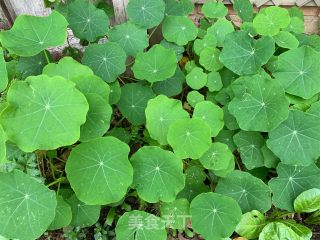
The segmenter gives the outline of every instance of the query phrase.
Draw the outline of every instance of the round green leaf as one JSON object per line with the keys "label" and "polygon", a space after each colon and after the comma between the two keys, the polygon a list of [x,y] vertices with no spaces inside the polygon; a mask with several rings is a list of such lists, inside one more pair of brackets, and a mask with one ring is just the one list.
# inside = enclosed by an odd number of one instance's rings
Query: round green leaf
{"label": "round green leaf", "polygon": [[288,93],[307,99],[320,92],[320,53],[308,46],[303,46],[296,49],[293,49],[279,55],[276,70],[273,75],[281,84]]}
{"label": "round green leaf", "polygon": [[166,97],[171,97],[177,95],[182,92],[183,88],[183,84],[185,81],[185,76],[179,67],[177,67],[176,70],[175,74],[171,77],[165,80],[159,82],[155,82],[152,86],[153,91],[157,94],[159,95],[162,94],[168,96]]}
{"label": "round green leaf", "polygon": [[204,101],[204,96],[200,93],[197,91],[190,91],[187,95],[187,102],[193,107],[195,107],[196,104],[200,102]]}
{"label": "round green leaf", "polygon": [[75,194],[73,194],[66,200],[69,205],[70,205],[72,213],[72,220],[70,224],[70,226],[79,227],[77,226],[83,227],[87,227],[91,226],[97,222],[99,218],[100,214],[100,209],[102,208],[98,205],[88,205],[82,202],[77,198]]}
{"label": "round green leaf", "polygon": [[[0,92],[4,91],[6,89],[8,82],[8,75],[6,63],[4,57],[3,50],[0,46]],[[1,38],[1,34],[0,36]]]}
{"label": "round green leaf", "polygon": [[167,16],[164,21],[162,25],[162,32],[165,39],[170,42],[173,42],[180,46],[185,45],[190,41],[194,40],[197,36],[198,30],[196,26],[194,24],[192,20],[185,16]]}
{"label": "round green leaf", "polygon": [[285,92],[278,82],[272,79],[268,79],[261,75],[256,75],[249,77],[242,77],[236,80],[232,85],[232,89],[235,94],[235,98],[233,98],[228,107],[229,111],[236,119],[241,129],[248,131],[254,131],[269,132],[279,126],[281,122],[287,119],[289,112],[288,108],[289,104],[285,96]]}
{"label": "round green leaf", "polygon": [[184,16],[189,14],[193,12],[195,6],[191,0],[182,0],[178,1],[174,0],[164,0],[165,4],[166,2],[166,7],[165,14],[166,16],[170,15],[175,16]]}
{"label": "round green leaf", "polygon": [[55,149],[59,147],[73,144],[80,138],[80,127],[85,121],[88,110],[88,104],[83,94],[76,89],[74,83],[58,76],[52,78],[45,75],[34,76],[30,76],[24,81],[13,82],[9,90],[7,96],[8,107],[2,113],[0,121],[7,135],[9,140],[17,144],[23,151],[30,152],[38,149],[43,150]]}
{"label": "round green leaf", "polygon": [[82,0],[76,0],[68,4],[68,10],[67,19],[70,27],[77,38],[84,39],[90,42],[94,42],[97,38],[103,36],[107,34],[109,25],[109,19],[107,15],[104,10],[96,8],[90,1]]}
{"label": "round green leaf", "polygon": [[215,141],[223,143],[227,145],[231,151],[234,151],[236,148],[236,146],[233,140],[233,138],[235,131],[224,129],[223,128],[215,138]]}
{"label": "round green leaf", "polygon": [[296,48],[299,46],[299,42],[297,38],[292,34],[288,32],[284,31],[280,31],[278,34],[273,37],[277,45],[283,48],[292,49]]}
{"label": "round green leaf", "polygon": [[139,125],[145,123],[146,119],[145,112],[146,107],[149,100],[155,97],[155,95],[152,90],[148,85],[143,85],[139,83],[131,83],[129,84],[125,84],[121,89],[121,97],[117,104],[123,116],[127,118],[129,122],[135,125]]}
{"label": "round green leaf", "polygon": [[185,229],[187,222],[188,221],[190,217],[189,212],[189,203],[187,199],[181,198],[169,203],[162,203],[160,208],[161,216],[164,220],[166,223],[167,227],[174,229],[183,230]]}
{"label": "round green leaf", "polygon": [[[17,65],[17,70],[19,73],[22,79],[24,79],[28,77],[29,76],[35,76],[41,74],[44,67],[45,65],[46,67],[47,61],[44,52],[40,52],[40,53],[34,56],[30,57],[20,57],[18,62]],[[51,53],[47,52],[48,55]]]}
{"label": "round green leaf", "polygon": [[148,239],[157,240],[167,240],[167,234],[164,222],[158,217],[152,214],[147,213],[142,211],[134,210],[125,213],[120,217],[118,221],[115,229],[117,240],[144,240]]}
{"label": "round green leaf", "polygon": [[274,40],[270,37],[263,37],[258,40],[256,40],[249,36],[247,32],[243,31],[239,31],[227,35],[225,40],[225,44],[223,49],[220,55],[220,61],[228,68],[234,72],[239,75],[251,75],[257,73],[260,69],[262,65],[266,64],[271,57],[275,51],[275,47]]}
{"label": "round green leaf", "polygon": [[235,228],[240,221],[242,213],[240,208],[237,202],[228,196],[224,196],[219,194],[210,192],[211,193],[204,193],[200,194],[192,200],[190,207],[190,211],[192,218],[192,226],[194,230],[206,239],[213,239],[211,240],[226,238],[230,236],[233,232]]}
{"label": "round green leaf", "polygon": [[80,134],[80,141],[88,141],[102,136],[106,133],[110,126],[110,122],[112,114],[112,109],[110,105],[99,95],[93,93],[89,94],[85,95],[89,105],[89,110],[87,114],[86,121],[81,127]]}
{"label": "round green leaf", "polygon": [[207,81],[207,74],[203,72],[203,69],[199,67],[196,67],[192,69],[190,73],[187,74],[186,79],[186,83],[193,89],[198,90],[202,88],[206,85]]}
{"label": "round green leaf", "polygon": [[88,67],[81,64],[72,58],[70,57],[63,57],[57,64],[53,63],[50,63],[45,66],[42,73],[52,77],[57,76],[61,76],[68,80],[74,78],[78,77],[82,77],[84,75],[93,75],[93,71]]}
{"label": "round green leaf", "polygon": [[268,186],[260,179],[251,175],[250,173],[236,170],[229,174],[226,178],[221,178],[218,182],[215,192],[231,197],[237,201],[241,208],[243,213],[245,213],[253,210],[257,210],[263,213],[267,212],[271,207],[271,192]]}
{"label": "round green leaf", "polygon": [[144,50],[149,44],[149,38],[148,40],[147,30],[143,28],[141,28],[129,22],[128,22],[118,25],[116,25],[109,33],[109,41],[113,42],[118,43],[120,47],[122,47],[125,52],[126,52],[127,56],[136,56],[137,53]]}
{"label": "round green leaf", "polygon": [[55,217],[53,221],[48,228],[48,230],[57,230],[67,226],[71,223],[72,217],[72,213],[70,205],[60,196],[57,196],[57,206],[55,210]]}
{"label": "round green leaf", "polygon": [[219,2],[205,2],[202,7],[201,10],[201,11],[206,17],[211,18],[218,18],[226,16],[228,12],[228,10],[224,5],[223,3]]}
{"label": "round green leaf", "polygon": [[235,0],[233,4],[233,7],[237,14],[243,21],[244,22],[252,22],[254,15],[254,11],[252,3],[248,0]]}
{"label": "round green leaf", "polygon": [[207,78],[208,80],[206,86],[207,86],[209,91],[211,92],[218,91],[223,87],[223,84],[221,80],[221,76],[220,76],[219,72],[210,72],[209,74],[208,72]]}
{"label": "round green leaf", "polygon": [[290,110],[288,119],[282,123],[276,129],[269,133],[269,138],[267,141],[267,145],[280,159],[283,163],[292,165],[307,166],[314,162],[320,155],[320,122],[318,117],[311,114],[307,113],[297,110]]}
{"label": "round green leaf", "polygon": [[104,44],[90,44],[86,49],[83,55],[82,62],[85,65],[89,66],[97,76],[101,77],[105,81],[109,83],[114,82],[118,76],[124,72],[126,68],[125,62],[127,57],[125,51],[116,43],[108,42]]}
{"label": "round green leaf", "polygon": [[294,200],[294,208],[296,212],[314,212],[320,209],[320,189],[318,188],[312,188],[314,189],[310,189],[303,192]]}
{"label": "round green leaf", "polygon": [[270,36],[274,36],[280,32],[280,29],[285,28],[289,25],[290,21],[290,17],[287,9],[278,7],[276,6],[272,6],[263,9],[257,14],[253,21],[253,25],[254,27],[260,35]]}
{"label": "round green leaf", "polygon": [[162,145],[167,145],[167,136],[169,127],[176,121],[181,119],[185,119],[189,118],[189,114],[182,107],[181,101],[175,99],[171,99],[163,95],[156,96],[156,98],[149,100],[147,107],[145,110],[146,120],[146,127],[151,137],[156,140]]}
{"label": "round green leaf", "polygon": [[131,184],[133,175],[132,168],[128,160],[129,149],[128,145],[113,137],[101,137],[85,143],[82,143],[73,149],[67,161],[66,168],[67,177],[78,198],[86,204],[95,205],[103,205],[120,201],[126,193],[128,188]]}
{"label": "round green leaf", "polygon": [[253,132],[239,131],[238,133],[234,135],[233,140],[234,138],[234,142],[237,146],[238,150],[240,153],[241,159],[242,161],[249,170],[255,168],[264,166],[264,159],[261,150],[265,143],[265,141],[261,135],[261,134],[257,132]]}
{"label": "round green leaf", "polygon": [[206,151],[200,159],[199,159],[202,165],[207,169],[219,171],[220,170],[226,170],[231,162],[234,161],[234,157],[232,153],[226,144],[215,142],[216,143],[212,143],[211,147]]}
{"label": "round green leaf", "polygon": [[206,70],[211,71],[216,71],[220,70],[223,66],[223,64],[219,61],[220,51],[219,49],[215,48],[208,48],[210,47],[203,49],[200,54],[200,57],[199,62]]}
{"label": "round green leaf", "polygon": [[110,104],[115,104],[120,100],[121,94],[121,89],[120,85],[118,81],[116,81],[114,82],[109,84],[110,88],[110,93],[109,100]]}
{"label": "round green leaf", "polygon": [[278,222],[272,222],[265,226],[259,236],[259,240],[281,239],[300,240],[301,240],[300,236],[293,230],[288,226],[282,223]]}
{"label": "round green leaf", "polygon": [[35,55],[47,48],[62,45],[64,44],[67,37],[67,27],[68,23],[64,17],[59,13],[57,11],[53,11],[50,16],[43,17],[23,15],[18,16],[14,23],[13,27],[9,30],[0,32],[0,38],[2,46],[9,50],[13,54],[26,57]]}
{"label": "round green leaf", "polygon": [[207,34],[209,35],[213,35],[217,40],[217,46],[221,47],[224,46],[225,37],[230,33],[234,32],[234,27],[232,23],[226,19],[224,18],[220,18],[210,27],[207,30]]}
{"label": "round green leaf", "polygon": [[264,215],[265,214],[263,214],[256,210],[252,210],[251,212],[244,213],[241,218],[240,222],[237,226],[235,230],[239,235],[244,237],[248,239],[256,239],[260,236],[259,235],[263,229],[267,224],[268,223]]}
{"label": "round green leaf", "polygon": [[173,76],[176,70],[177,66],[177,59],[175,54],[172,49],[168,49],[162,46],[163,45],[156,44],[146,52],[139,52],[136,57],[135,62],[132,68],[133,73],[136,78],[142,80],[146,80],[152,83],[155,82],[164,80]]}
{"label": "round green leaf", "polygon": [[165,7],[165,3],[161,0],[130,0],[126,8],[126,10],[129,20],[136,24],[140,26],[148,29],[157,26],[162,20],[164,16]]}
{"label": "round green leaf", "polygon": [[231,130],[235,130],[239,129],[239,127],[238,123],[236,119],[230,112],[228,108],[229,104],[228,104],[224,106],[223,107],[223,113],[224,123],[227,129]]}
{"label": "round green leaf", "polygon": [[53,220],[55,215],[55,210],[57,203],[55,193],[33,178],[26,174],[15,169],[13,172],[7,173],[0,173],[0,193],[1,191],[0,204],[1,208],[0,213],[0,234],[6,237],[14,239],[36,239],[42,235],[47,229],[50,224]]}
{"label": "round green leaf", "polygon": [[320,170],[314,163],[306,167],[292,166],[279,163],[277,167],[277,171],[278,177],[270,180],[268,184],[272,190],[273,196],[272,200],[274,205],[278,208],[287,210],[293,212],[294,210],[293,204],[295,199],[303,192],[310,189],[315,188],[320,188],[320,184],[319,180],[320,176]]}
{"label": "round green leaf", "polygon": [[159,201],[166,202],[171,202],[175,200],[177,195],[183,188],[185,184],[185,178],[183,174],[183,165],[181,160],[175,156],[172,152],[164,150],[159,147],[153,146],[146,146],[139,149],[131,158],[131,162],[134,170],[133,183],[134,187],[135,187],[140,198],[147,202],[154,203]]}
{"label": "round green leaf", "polygon": [[160,43],[160,45],[164,46],[165,48],[172,49],[175,53],[178,61],[182,59],[181,58],[183,57],[184,50],[185,52],[184,46],[180,46],[174,43],[166,41],[164,38]]}
{"label": "round green leaf", "polygon": [[189,158],[194,159],[198,159],[208,150],[212,143],[211,136],[211,130],[209,126],[202,120],[197,118],[191,119],[184,119],[178,120],[171,124],[169,128],[167,138],[168,142],[172,147],[174,152],[178,157],[182,159]]}
{"label": "round green leaf", "polygon": [[306,226],[296,223],[295,221],[290,219],[285,219],[287,220],[280,220],[280,222],[284,224],[291,229],[301,238],[298,239],[309,240],[312,238],[312,233],[311,229]]}
{"label": "round green leaf", "polygon": [[268,168],[276,168],[278,164],[280,161],[278,157],[265,145],[261,148],[261,150],[264,160],[264,166]]}
{"label": "round green leaf", "polygon": [[201,51],[207,48],[215,48],[217,43],[217,40],[214,35],[206,34],[203,39],[196,39],[193,46],[194,50],[197,55],[200,55]]}
{"label": "round green leaf", "polygon": [[220,107],[209,101],[204,101],[197,103],[194,108],[193,117],[193,118],[197,118],[201,119],[208,124],[211,129],[211,136],[213,137],[217,136],[220,131],[223,127],[224,126],[223,115],[223,111]]}

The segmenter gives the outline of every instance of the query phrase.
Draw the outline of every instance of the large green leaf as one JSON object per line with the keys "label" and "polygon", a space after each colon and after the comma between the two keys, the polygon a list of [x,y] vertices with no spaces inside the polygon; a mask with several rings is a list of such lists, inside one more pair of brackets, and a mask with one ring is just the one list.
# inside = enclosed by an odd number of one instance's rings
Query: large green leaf
{"label": "large green leaf", "polygon": [[241,158],[242,161],[249,170],[255,168],[264,166],[264,159],[262,154],[261,149],[265,143],[265,141],[261,135],[261,134],[257,132],[253,132],[239,131],[238,133],[234,135],[233,140],[237,147],[240,154]]}
{"label": "large green leaf", "polygon": [[178,120],[171,124],[169,128],[167,138],[168,142],[172,147],[174,152],[179,158],[183,159],[188,158],[197,159],[201,157],[210,147],[212,142],[211,137],[211,130],[208,124],[206,124],[202,119],[194,118],[192,119],[184,119]]}
{"label": "large green leaf", "polygon": [[152,214],[143,211],[133,210],[125,213],[120,217],[118,221],[115,229],[117,240],[144,240],[148,239],[157,240],[167,240],[167,233],[165,229],[165,225],[163,221],[158,217]]}
{"label": "large green leaf", "polygon": [[190,41],[194,40],[197,36],[198,30],[196,26],[194,24],[192,20],[185,16],[167,16],[164,21],[162,25],[162,32],[165,39],[170,42],[173,42],[180,46],[185,45]]}
{"label": "large green leaf", "polygon": [[123,198],[132,182],[133,171],[128,159],[129,149],[128,145],[113,137],[101,137],[85,143],[82,143],[73,149],[67,161],[66,168],[67,177],[78,198],[84,203],[92,205],[101,205],[118,202]]}
{"label": "large green leaf", "polygon": [[231,85],[235,96],[228,106],[229,111],[236,119],[241,129],[248,131],[254,131],[269,132],[276,128],[282,122],[288,118],[289,111],[288,108],[289,104],[285,96],[285,92],[278,82],[272,79],[259,75],[247,77],[242,77],[238,79]]}
{"label": "large green leaf", "polygon": [[32,239],[36,239],[42,235],[47,229],[50,224],[53,220],[55,215],[55,210],[57,203],[55,193],[47,188],[41,183],[21,171],[16,170],[9,173],[0,173],[0,190],[1,194],[0,201],[0,234],[8,238],[32,240]]}
{"label": "large green leaf", "polygon": [[145,123],[146,119],[145,112],[146,107],[149,100],[155,97],[155,95],[152,90],[148,85],[144,85],[139,83],[132,83],[126,84],[121,88],[121,97],[117,104],[123,116],[127,118],[129,122],[135,125],[139,125],[140,124]]}
{"label": "large green leaf", "polygon": [[114,82],[118,76],[124,72],[126,68],[125,62],[127,57],[125,51],[116,43],[110,42],[102,44],[92,44],[87,47],[84,53],[82,61],[83,64],[89,66],[97,76],[101,77],[105,81],[109,83]]}
{"label": "large green leaf", "polygon": [[52,47],[56,46],[63,45],[66,40],[67,36],[67,26],[68,24],[65,18],[61,14],[54,10],[50,15],[46,17],[42,17],[23,15],[18,16],[13,26],[10,30],[0,32],[0,39],[3,47],[7,48],[12,54],[16,54],[20,56],[33,56],[39,53],[48,47]]}
{"label": "large green leaf", "polygon": [[254,27],[260,35],[273,36],[279,33],[281,28],[285,28],[289,25],[290,21],[290,18],[288,10],[284,8],[281,8],[276,6],[272,6],[263,9],[257,14],[253,21],[253,25]]}
{"label": "large green leaf", "polygon": [[53,63],[50,63],[45,66],[42,73],[52,77],[57,76],[61,76],[69,80],[70,79],[78,77],[82,77],[85,75],[93,75],[93,71],[88,67],[84,65],[81,64],[72,58],[70,57],[63,57],[57,64]]}
{"label": "large green leaf", "polygon": [[242,213],[240,208],[237,202],[232,198],[215,193],[204,193],[200,194],[192,200],[190,207],[190,211],[192,218],[192,226],[194,230],[206,239],[214,240],[218,240],[229,237],[233,232],[235,228],[240,221]]}
{"label": "large green leaf", "polygon": [[0,46],[0,92],[4,91],[6,89],[8,82],[8,75],[6,65],[6,63],[4,57],[3,50]]}
{"label": "large green leaf", "polygon": [[292,49],[279,55],[277,63],[277,67],[273,75],[282,85],[287,92],[294,95],[307,99],[320,92],[320,53],[308,46],[303,46],[296,49]]}
{"label": "large green leaf", "polygon": [[320,179],[320,170],[314,163],[306,167],[292,166],[279,163],[277,167],[278,178],[273,178],[269,181],[269,185],[273,193],[273,197],[272,199],[273,203],[277,208],[284,209],[290,211],[294,211],[293,203],[300,193],[313,188],[319,188],[320,186],[319,177]]}
{"label": "large green leaf", "polygon": [[220,55],[220,61],[228,68],[239,75],[249,75],[257,73],[260,69],[262,65],[266,64],[273,54],[275,50],[275,46],[274,41],[271,37],[263,37],[260,39],[256,40],[249,36],[247,32],[243,31],[239,31],[237,32],[231,33],[226,36],[225,41],[224,47]]}
{"label": "large green leaf", "polygon": [[146,29],[137,26],[132,23],[128,22],[118,25],[111,29],[109,33],[109,41],[118,43],[121,46],[128,56],[136,56],[137,53],[143,50],[149,45],[149,41]]}
{"label": "large green leaf", "polygon": [[263,213],[267,212],[271,207],[271,192],[268,186],[260,179],[251,175],[250,173],[236,170],[232,172],[225,178],[220,179],[216,188],[216,192],[233,198],[237,201],[241,208],[243,213],[245,213],[253,210],[257,210]]}
{"label": "large green leaf", "polygon": [[148,29],[156,26],[161,22],[164,16],[165,6],[165,4],[163,0],[130,0],[127,6],[126,10],[129,20],[136,24],[140,26]]}
{"label": "large green leaf", "polygon": [[224,126],[223,115],[223,110],[217,105],[209,101],[204,101],[197,103],[194,108],[193,117],[193,118],[197,118],[201,119],[208,124],[211,129],[211,136],[213,137],[217,136],[220,131],[223,127]]}
{"label": "large green leaf", "polygon": [[168,143],[167,140],[168,129],[176,120],[189,118],[189,114],[182,107],[181,101],[175,99],[171,99],[163,95],[156,96],[156,98],[149,100],[147,107],[145,110],[146,120],[146,127],[151,137],[156,140],[162,145],[166,145]]}
{"label": "large green leaf", "polygon": [[181,160],[175,156],[172,152],[164,150],[159,147],[153,146],[146,146],[139,149],[131,158],[131,162],[134,170],[133,181],[133,185],[137,190],[139,197],[145,201],[152,203],[160,201],[165,202],[171,202],[175,200],[178,193],[184,188],[185,182],[185,178],[183,172],[183,165]]}
{"label": "large green leaf", "polygon": [[294,208],[296,212],[314,212],[318,210],[320,210],[320,189],[318,188],[312,188],[301,193],[294,201]]}
{"label": "large green leaf", "polygon": [[55,210],[55,217],[54,219],[48,228],[50,230],[55,230],[60,229],[67,226],[71,223],[72,217],[72,211],[70,206],[63,198],[63,197],[58,195],[57,198],[57,206]]}
{"label": "large green leaf", "polygon": [[280,159],[283,163],[293,165],[307,166],[314,162],[320,155],[320,122],[318,117],[311,114],[307,113],[297,110],[290,110],[288,119],[279,125],[276,129],[269,133],[269,138],[267,141],[267,145]]}
{"label": "large green leaf", "polygon": [[90,42],[94,42],[97,38],[103,36],[107,34],[109,25],[109,19],[106,13],[101,9],[96,8],[90,1],[82,0],[76,0],[68,4],[68,10],[67,19],[70,27],[77,38],[84,39]]}
{"label": "large green leaf", "polygon": [[252,210],[251,212],[248,212],[242,215],[241,220],[237,226],[235,230],[239,235],[248,239],[257,239],[262,230],[266,225],[268,223],[266,218],[263,214],[256,210]]}
{"label": "large green leaf", "polygon": [[134,65],[132,66],[132,70],[136,78],[142,80],[146,80],[152,83],[155,82],[164,80],[173,76],[176,70],[177,66],[177,59],[175,54],[172,49],[168,49],[162,46],[163,45],[156,44],[146,52],[139,52],[136,57]]}
{"label": "large green leaf", "polygon": [[30,152],[39,149],[44,150],[55,149],[59,147],[75,143],[80,138],[80,127],[85,121],[86,115],[88,111],[88,104],[83,94],[76,89],[74,83],[58,76],[52,78],[45,75],[31,76],[24,81],[13,82],[7,94],[8,107],[2,113],[0,120],[9,140],[17,144],[23,151]]}

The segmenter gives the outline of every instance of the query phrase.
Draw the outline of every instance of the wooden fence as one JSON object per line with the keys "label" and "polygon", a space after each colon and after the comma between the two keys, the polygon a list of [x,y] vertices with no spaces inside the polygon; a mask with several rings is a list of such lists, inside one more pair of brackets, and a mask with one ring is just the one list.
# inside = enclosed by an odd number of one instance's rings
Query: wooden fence
{"label": "wooden fence", "polygon": [[[45,8],[43,0],[0,0],[0,29],[9,28],[12,24],[14,20],[18,15],[23,14],[37,15],[39,16],[48,15],[51,10],[47,8]],[[251,0],[256,7],[260,7],[264,5],[274,5],[289,6],[296,5],[301,7],[304,12],[305,17],[306,33],[319,33],[320,17],[320,0]],[[125,9],[127,4],[129,0],[107,0],[109,3],[113,3],[115,15],[115,21],[118,23],[122,22],[126,20],[126,13]],[[229,14],[234,18],[234,13],[231,6],[233,0],[223,0],[226,4],[230,5],[229,10],[230,8]],[[197,4],[202,4],[207,0],[193,0],[193,2]],[[196,19],[196,15],[199,14],[199,6],[194,13]]]}

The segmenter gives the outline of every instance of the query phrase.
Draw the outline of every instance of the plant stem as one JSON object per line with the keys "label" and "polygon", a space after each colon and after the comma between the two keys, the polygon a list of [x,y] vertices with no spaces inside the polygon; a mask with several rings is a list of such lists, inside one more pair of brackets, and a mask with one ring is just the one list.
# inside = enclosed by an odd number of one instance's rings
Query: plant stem
{"label": "plant stem", "polygon": [[50,63],[49,57],[48,56],[46,50],[43,50],[44,54],[48,64]]}
{"label": "plant stem", "polygon": [[52,182],[47,185],[47,187],[53,186],[54,185],[65,181],[66,180],[68,179],[65,177],[61,177]]}
{"label": "plant stem", "polygon": [[151,38],[154,33],[157,29],[159,25],[156,27],[155,27],[149,35],[149,40]]}

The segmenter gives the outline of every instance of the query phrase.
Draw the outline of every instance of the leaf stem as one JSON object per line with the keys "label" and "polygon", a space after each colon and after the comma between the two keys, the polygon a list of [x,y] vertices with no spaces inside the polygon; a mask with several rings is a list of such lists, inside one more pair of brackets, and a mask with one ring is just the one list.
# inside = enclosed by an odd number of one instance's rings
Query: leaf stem
{"label": "leaf stem", "polygon": [[50,63],[49,57],[48,56],[46,50],[43,50],[44,54],[48,64]]}
{"label": "leaf stem", "polygon": [[149,40],[151,38],[154,33],[158,28],[159,25],[155,27],[149,35]]}
{"label": "leaf stem", "polygon": [[62,182],[66,181],[68,179],[65,177],[61,177],[52,182],[47,185],[47,187],[49,187]]}

